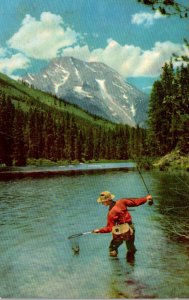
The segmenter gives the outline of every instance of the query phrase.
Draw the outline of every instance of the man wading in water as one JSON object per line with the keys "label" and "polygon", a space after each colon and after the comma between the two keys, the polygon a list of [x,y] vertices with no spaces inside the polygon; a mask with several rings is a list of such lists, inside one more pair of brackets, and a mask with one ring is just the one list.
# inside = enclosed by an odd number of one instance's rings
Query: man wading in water
{"label": "man wading in water", "polygon": [[125,240],[127,249],[127,255],[126,257],[129,262],[133,261],[136,250],[134,243],[135,237],[135,231],[131,216],[126,207],[132,207],[141,205],[149,201],[150,206],[153,202],[152,195],[147,195],[146,197],[140,198],[124,198],[113,202],[115,196],[107,191],[101,193],[99,199],[98,197],[97,202],[109,207],[109,211],[107,217],[107,225],[102,228],[93,230],[92,233],[107,233],[112,232],[113,238],[109,246],[109,254],[113,257],[117,257],[118,252],[118,248]]}

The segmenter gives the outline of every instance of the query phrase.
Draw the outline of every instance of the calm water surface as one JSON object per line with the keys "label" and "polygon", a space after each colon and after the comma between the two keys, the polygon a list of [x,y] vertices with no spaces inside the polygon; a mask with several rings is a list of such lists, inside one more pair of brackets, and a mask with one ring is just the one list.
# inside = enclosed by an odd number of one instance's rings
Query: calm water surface
{"label": "calm water surface", "polygon": [[138,250],[133,264],[129,264],[125,258],[126,249],[124,244],[120,247],[118,259],[110,258],[108,254],[108,248],[111,238],[111,234],[90,234],[79,238],[80,254],[75,256],[67,237],[72,234],[86,231],[103,226],[106,222],[107,208],[100,205],[95,201],[101,190],[110,190],[116,195],[116,199],[123,197],[139,197],[147,194],[138,172],[132,171],[111,171],[101,174],[92,174],[72,176],[59,176],[41,179],[26,179],[0,182],[0,297],[12,298],[143,298],[184,298],[189,297],[189,244],[181,235],[178,239],[174,232],[174,222],[180,220],[180,226],[184,228],[188,222],[188,213],[189,175],[184,173],[166,173],[152,172],[143,174],[146,182],[155,200],[155,206],[143,205],[131,211],[136,229],[136,246]]}

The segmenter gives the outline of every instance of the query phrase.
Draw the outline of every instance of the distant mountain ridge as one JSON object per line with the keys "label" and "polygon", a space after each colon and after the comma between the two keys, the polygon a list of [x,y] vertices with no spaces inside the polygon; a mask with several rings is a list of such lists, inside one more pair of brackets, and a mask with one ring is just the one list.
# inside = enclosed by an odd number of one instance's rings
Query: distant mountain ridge
{"label": "distant mountain ridge", "polygon": [[133,86],[124,81],[120,74],[103,63],[95,62],[88,63],[72,57],[55,58],[50,62],[46,69],[42,70],[39,74],[35,75],[29,74],[23,78],[24,81],[38,89],[55,95],[59,98],[67,101],[78,106],[95,115],[99,116],[116,123],[127,124],[131,126],[135,126],[138,124],[143,127],[147,118],[148,96],[137,89]]}

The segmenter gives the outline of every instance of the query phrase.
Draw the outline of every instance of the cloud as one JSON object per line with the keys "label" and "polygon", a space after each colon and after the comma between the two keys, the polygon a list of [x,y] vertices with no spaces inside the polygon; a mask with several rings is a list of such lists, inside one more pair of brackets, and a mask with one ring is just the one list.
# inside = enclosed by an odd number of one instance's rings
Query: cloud
{"label": "cloud", "polygon": [[155,20],[166,17],[164,16],[158,11],[157,11],[153,14],[154,13],[149,13],[143,12],[137,13],[133,15],[132,14],[132,18],[131,23],[133,24],[140,25],[144,24],[145,26],[149,26],[153,25]]}
{"label": "cloud", "polygon": [[0,57],[0,72],[1,72],[10,76],[14,73],[14,71],[18,70],[19,69],[27,69],[30,65],[30,60],[22,54],[20,53],[19,53],[11,56],[10,58]]}
{"label": "cloud", "polygon": [[[58,56],[72,56],[76,58],[90,62],[101,62],[106,64],[114,69],[124,77],[155,77],[160,75],[164,63],[169,60],[173,53],[180,55],[189,55],[188,50],[186,46],[168,41],[162,42],[156,42],[151,49],[145,50],[138,46],[132,45],[121,45],[116,40],[108,39],[105,48],[90,49],[88,45],[83,41],[81,36],[69,27],[64,28],[63,20],[61,16],[53,14],[49,12],[43,12],[40,17],[39,21],[30,15],[26,15],[18,32],[13,35],[7,44],[10,48],[6,49],[0,48],[0,71],[11,75],[17,69],[26,69],[30,64],[29,58],[49,60]],[[133,16],[133,22],[149,24],[155,19],[162,17],[158,12],[154,14],[144,13],[137,14]],[[10,52],[12,48],[20,52],[11,56]],[[82,45],[78,42],[82,40]]]}
{"label": "cloud", "polygon": [[148,50],[144,50],[139,47],[132,45],[120,45],[116,40],[109,39],[105,48],[101,48],[95,49],[90,51],[88,45],[81,46],[69,47],[62,51],[62,56],[72,56],[76,58],[90,62],[96,62],[94,61],[102,62],[106,64],[119,72],[122,76],[127,77],[155,77],[160,75],[163,66],[166,61],[169,61],[173,53],[180,55],[182,54],[189,55],[187,47],[183,45],[173,43],[169,41],[163,42],[156,42],[152,48]]}
{"label": "cloud", "polygon": [[2,47],[0,47],[0,59],[3,57],[5,57],[7,53],[7,49]]}
{"label": "cloud", "polygon": [[61,16],[53,14],[49,12],[43,12],[40,17],[39,21],[30,15],[26,15],[18,32],[13,35],[7,43],[8,47],[20,51],[30,58],[41,59],[49,59],[53,58],[57,56],[60,49],[69,46],[73,45],[77,40],[77,34],[75,31],[68,27],[64,30],[63,24],[63,20]]}

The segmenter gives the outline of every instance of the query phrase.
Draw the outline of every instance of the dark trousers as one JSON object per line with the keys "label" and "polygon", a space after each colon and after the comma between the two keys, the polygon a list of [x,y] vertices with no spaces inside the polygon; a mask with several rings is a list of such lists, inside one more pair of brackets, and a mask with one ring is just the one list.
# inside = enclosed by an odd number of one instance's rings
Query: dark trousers
{"label": "dark trousers", "polygon": [[134,244],[135,238],[135,229],[133,224],[132,224],[129,226],[133,229],[133,233],[131,236],[130,232],[124,234],[118,235],[113,235],[113,238],[109,246],[110,256],[112,252],[118,254],[118,249],[120,245],[124,242],[126,243],[127,253],[130,254],[128,253],[134,254],[136,252],[136,248]]}

